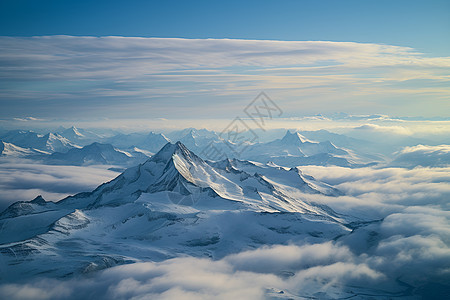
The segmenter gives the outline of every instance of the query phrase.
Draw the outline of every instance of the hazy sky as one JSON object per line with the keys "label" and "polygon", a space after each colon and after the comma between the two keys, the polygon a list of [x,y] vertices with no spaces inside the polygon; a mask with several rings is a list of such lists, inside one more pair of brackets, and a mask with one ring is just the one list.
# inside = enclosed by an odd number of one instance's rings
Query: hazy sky
{"label": "hazy sky", "polygon": [[446,1],[274,1],[129,1],[120,3],[108,1],[25,1],[7,0],[0,3],[0,114],[2,119],[32,117],[49,119],[156,118],[178,119],[185,118],[234,118],[261,91],[265,91],[283,110],[285,118],[322,113],[384,114],[399,116],[449,117],[450,3]]}

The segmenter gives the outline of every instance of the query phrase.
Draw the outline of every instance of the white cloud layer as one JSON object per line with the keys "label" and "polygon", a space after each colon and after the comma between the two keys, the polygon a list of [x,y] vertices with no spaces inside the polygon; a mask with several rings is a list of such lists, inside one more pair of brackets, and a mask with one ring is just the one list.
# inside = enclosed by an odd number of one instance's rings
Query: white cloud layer
{"label": "white cloud layer", "polygon": [[53,166],[36,163],[30,160],[22,160],[6,158],[0,158],[0,211],[2,211],[11,204],[17,201],[28,201],[33,199],[40,194],[48,201],[56,201],[79,192],[90,191],[99,185],[116,177],[119,173],[108,170],[103,166],[93,167],[58,166]]}
{"label": "white cloud layer", "polygon": [[[394,236],[379,243],[371,256],[352,253],[346,245],[330,242],[321,244],[298,246],[294,245],[265,247],[229,256],[217,261],[202,258],[184,257],[172,259],[157,263],[153,262],[144,262],[114,267],[97,274],[92,278],[62,280],[44,279],[24,284],[4,284],[0,286],[0,295],[9,299],[78,299],[83,298],[100,299],[260,299],[273,296],[301,299],[312,297],[321,297],[330,298],[350,296],[360,293],[368,297],[412,297],[408,284],[423,286],[430,282],[438,282],[441,290],[436,292],[445,292],[445,284],[450,275],[450,251],[447,245],[435,237],[424,237],[417,235],[411,237]],[[421,291],[417,291],[416,296],[420,295]]]}
{"label": "white cloud layer", "polygon": [[411,130],[410,130],[405,126],[383,126],[375,124],[365,124],[355,128],[356,130],[360,130],[366,132],[363,134],[367,134],[367,132],[376,133],[386,134],[405,135],[411,135]]}
{"label": "white cloud layer", "polygon": [[421,168],[409,169],[393,168],[375,169],[371,168],[355,169],[336,167],[320,167],[306,166],[303,170],[319,179],[335,185],[347,195],[339,197],[323,197],[313,196],[308,200],[322,201],[337,211],[358,216],[368,216],[379,221],[354,230],[352,234],[337,240],[315,244],[300,244],[278,245],[247,250],[226,256],[218,260],[194,257],[180,257],[159,262],[140,262],[114,267],[85,277],[60,280],[41,278],[26,282],[4,283],[0,286],[0,296],[7,299],[75,299],[84,298],[107,299],[235,299],[288,298],[293,299],[351,297],[358,293],[361,297],[386,298],[441,298],[450,291],[450,215],[449,211],[450,187],[450,168]]}
{"label": "white cloud layer", "polygon": [[[36,100],[47,105],[47,115],[71,115],[85,116],[90,110],[95,117],[99,114],[130,117],[150,115],[157,117],[180,117],[188,112],[197,117],[221,115],[225,112],[235,114],[237,104],[240,111],[243,98],[247,103],[261,90],[269,91],[291,113],[300,114],[329,111],[350,111],[358,107],[362,112],[379,111],[390,114],[439,115],[445,110],[445,99],[449,97],[448,80],[449,57],[428,57],[408,47],[363,43],[315,41],[282,41],[211,39],[47,36],[43,37],[0,37],[0,77],[4,81],[0,86],[0,99],[7,109],[2,115],[18,113],[43,114]],[[24,102],[30,105],[30,110],[25,113],[23,104],[20,108],[15,103]],[[67,110],[68,105],[75,110]]]}
{"label": "white cloud layer", "polygon": [[397,152],[395,157],[391,164],[391,165],[395,166],[406,167],[415,167],[419,166],[432,167],[441,167],[450,166],[450,145],[439,145],[435,146],[423,145],[418,145],[416,146],[408,147],[404,147],[401,151]]}
{"label": "white cloud layer", "polygon": [[402,211],[406,208],[432,206],[445,211],[450,209],[450,184],[450,168],[417,168],[413,169],[395,168],[367,168],[351,169],[340,167],[301,166],[306,174],[311,174],[317,179],[333,185],[345,193],[344,197],[326,198],[321,200],[337,210],[346,213],[350,213],[360,209],[366,210],[366,213],[378,215],[381,219],[392,213]]}

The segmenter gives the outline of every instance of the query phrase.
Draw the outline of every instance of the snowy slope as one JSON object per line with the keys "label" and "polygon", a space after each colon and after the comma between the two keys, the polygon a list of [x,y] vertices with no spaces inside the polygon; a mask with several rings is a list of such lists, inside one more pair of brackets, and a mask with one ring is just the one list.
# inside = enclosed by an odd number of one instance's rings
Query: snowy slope
{"label": "snowy slope", "polygon": [[288,130],[283,138],[275,140],[271,142],[254,144],[249,146],[241,155],[242,158],[255,160],[261,162],[274,162],[280,165],[292,167],[302,165],[324,165],[322,166],[334,165],[346,167],[357,167],[364,166],[358,156],[351,152],[337,147],[329,141],[318,142],[309,140],[297,132],[292,132]]}
{"label": "snowy slope", "polygon": [[[142,164],[128,169],[115,179],[100,186],[92,192],[78,194],[54,203],[38,198],[31,202],[17,202],[0,214],[0,251],[11,278],[31,276],[43,272],[58,277],[77,273],[90,272],[123,263],[145,259],[157,261],[183,254],[220,258],[226,255],[265,244],[287,243],[293,240],[316,241],[329,240],[352,231],[346,224],[355,219],[338,215],[328,207],[302,200],[304,194],[341,195],[339,191],[304,174],[297,168],[288,169],[275,165],[236,160],[213,162],[204,161],[179,142],[175,144],[168,143],[155,155]],[[52,267],[59,264],[65,265],[64,269]]]}
{"label": "snowy slope", "polygon": [[221,149],[221,152],[225,155],[221,159],[228,157],[233,157],[233,154],[231,150],[225,143],[226,141],[222,140],[214,131],[210,131],[206,129],[187,128],[183,130],[171,132],[168,136],[172,141],[179,141],[184,144],[187,148],[201,156],[205,159],[210,158],[206,156],[202,156],[205,150],[212,144],[219,149]]}
{"label": "snowy slope", "polygon": [[0,156],[15,157],[24,157],[33,155],[42,154],[41,152],[31,149],[24,148],[14,145],[15,144],[5,142],[0,140]]}
{"label": "snowy slope", "polygon": [[77,148],[72,149],[65,153],[56,152],[45,158],[45,162],[49,164],[78,165],[76,166],[87,165],[107,164],[125,166],[135,165],[147,157],[138,151],[138,155],[133,155],[127,152],[115,148],[109,144],[102,144],[96,142],[79,149]]}
{"label": "snowy slope", "polygon": [[323,142],[329,141],[338,147],[345,148],[347,152],[354,153],[353,157],[360,159],[359,163],[364,163],[376,161],[383,161],[387,158],[378,153],[376,149],[378,145],[372,141],[373,142],[366,140],[353,138],[348,136],[327,131],[322,129],[323,130],[311,131],[302,131],[299,133],[308,138],[316,141]]}
{"label": "snowy slope", "polygon": [[135,147],[148,151],[155,153],[161,149],[169,140],[163,134],[151,132],[147,134],[140,133],[122,134],[115,135],[106,140],[106,144],[107,143],[113,144],[112,145],[121,149],[131,149]]}
{"label": "snowy slope", "polygon": [[[152,193],[162,191],[175,192],[187,196],[204,193],[246,206],[251,206],[257,210],[271,211],[275,210],[286,211],[297,211],[306,205],[300,201],[291,199],[289,195],[285,195],[272,184],[268,183],[263,172],[271,172],[273,168],[284,174],[277,174],[279,179],[283,176],[290,176],[290,171],[276,167],[259,168],[248,172],[241,170],[232,170],[225,168],[220,168],[214,163],[209,164],[190,151],[182,143],[173,144],[168,143],[159,152],[143,164],[130,168],[114,180],[96,189],[88,198],[96,201],[85,203],[90,206],[109,205],[117,205],[130,202],[143,193]],[[73,196],[61,202],[74,202],[79,196]],[[312,189],[307,192],[322,193],[322,191]],[[261,202],[262,197],[269,200]],[[262,174],[257,173],[258,169]],[[298,182],[302,182],[300,177]]]}
{"label": "snowy slope", "polygon": [[78,145],[83,146],[90,144],[94,142],[99,142],[103,140],[103,137],[96,134],[90,131],[73,126],[71,127],[63,130],[58,134],[61,136]]}
{"label": "snowy slope", "polygon": [[15,130],[7,133],[1,137],[2,140],[9,143],[12,143],[20,147],[34,149],[43,151],[54,152],[65,152],[72,148],[76,147],[76,145],[72,143],[67,139],[58,134],[48,133],[44,135],[31,131]]}
{"label": "snowy slope", "polygon": [[171,132],[167,135],[170,140],[179,141],[186,145],[187,146],[184,142],[191,138],[195,139],[198,143],[201,140],[206,139],[204,140],[211,139],[218,139],[218,136],[216,132],[205,129],[185,128],[187,129],[179,130]]}
{"label": "snowy slope", "polygon": [[[327,140],[319,142],[313,141],[306,138],[297,132],[292,132],[288,130],[282,138],[269,142],[264,143],[252,142],[246,142],[245,146],[240,145],[228,140],[226,134],[220,137],[214,132],[203,129],[199,130],[191,128],[174,132],[168,135],[173,140],[179,140],[190,149],[199,154],[202,158],[213,160],[228,158],[234,158],[252,160],[264,163],[271,161],[284,166],[294,167],[300,165],[335,165],[349,167],[360,167],[373,160],[367,158],[363,159],[358,155],[352,151],[336,147],[333,143]],[[215,149],[219,154],[217,158],[214,153],[207,150]],[[247,140],[244,136],[243,141]]]}
{"label": "snowy slope", "polygon": [[[337,147],[329,140],[325,140],[318,142],[307,139],[298,132],[292,132],[288,130],[282,138],[269,142],[262,143],[254,142],[246,142],[244,146],[226,139],[229,137],[225,134],[220,137],[214,132],[203,129],[199,130],[191,128],[174,132],[168,135],[173,139],[179,139],[182,143],[205,159],[214,160],[227,158],[232,158],[252,160],[264,163],[270,162],[274,162],[280,165],[292,167],[303,165],[320,165],[325,166],[334,165],[346,167],[360,167],[365,166],[375,160],[380,160],[375,157],[366,155],[361,156],[354,151]],[[248,139],[243,136],[245,142]]]}
{"label": "snowy slope", "polygon": [[248,155],[257,154],[269,156],[272,155],[279,155],[304,156],[310,156],[322,153],[327,153],[331,154],[344,155],[348,154],[345,150],[338,148],[328,141],[322,142],[315,142],[307,139],[297,132],[293,132],[287,131],[284,137],[271,142],[256,145],[249,151]]}

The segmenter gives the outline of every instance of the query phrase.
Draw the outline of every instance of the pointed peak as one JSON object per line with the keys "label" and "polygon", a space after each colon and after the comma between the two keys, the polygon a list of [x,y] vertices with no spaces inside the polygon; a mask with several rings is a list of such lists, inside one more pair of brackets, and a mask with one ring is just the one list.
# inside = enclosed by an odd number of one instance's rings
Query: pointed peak
{"label": "pointed peak", "polygon": [[179,141],[177,141],[177,142],[173,144],[173,143],[169,142],[159,150],[159,152],[154,155],[151,159],[152,161],[159,162],[165,162],[169,161],[172,156],[176,153],[183,153],[184,156],[189,156],[192,154],[191,153],[184,144]]}
{"label": "pointed peak", "polygon": [[287,130],[287,131],[283,138],[282,137],[282,141],[289,142],[297,142],[304,143],[308,141],[305,137],[296,131],[292,132],[289,130]]}
{"label": "pointed peak", "polygon": [[41,205],[46,203],[45,199],[41,196],[43,195],[38,195],[36,198],[31,201],[31,203]]}
{"label": "pointed peak", "polygon": [[48,139],[66,139],[60,135],[61,134],[55,133],[50,133],[52,132],[48,133],[43,137],[46,137]]}
{"label": "pointed peak", "polygon": [[88,149],[90,148],[107,149],[114,149],[114,148],[111,144],[107,144],[98,142],[94,142],[90,144],[84,147],[84,148]]}
{"label": "pointed peak", "polygon": [[163,141],[167,142],[171,142],[170,141],[164,134],[160,133],[157,133],[152,131],[148,133],[146,137],[151,143],[155,142],[159,143]]}
{"label": "pointed peak", "polygon": [[175,152],[173,153],[181,153],[186,157],[197,156],[191,152],[184,144],[179,141],[178,140],[175,144]]}
{"label": "pointed peak", "polygon": [[195,130],[197,129],[190,129],[182,138],[182,140],[190,139],[191,140],[195,140],[195,139],[198,135],[197,131]]}
{"label": "pointed peak", "polygon": [[296,131],[292,132],[290,130],[286,130],[286,134],[285,132],[284,138],[291,137],[291,136],[295,136],[297,132]]}
{"label": "pointed peak", "polygon": [[73,126],[69,129],[73,132],[73,133],[79,136],[83,136],[80,132],[80,131],[77,127]]}

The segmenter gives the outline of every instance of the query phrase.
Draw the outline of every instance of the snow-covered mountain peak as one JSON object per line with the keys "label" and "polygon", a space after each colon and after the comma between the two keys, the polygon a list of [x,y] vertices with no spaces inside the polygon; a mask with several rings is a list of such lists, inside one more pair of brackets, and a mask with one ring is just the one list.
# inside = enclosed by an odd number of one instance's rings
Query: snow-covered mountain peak
{"label": "snow-covered mountain peak", "polygon": [[84,147],[85,150],[96,149],[105,150],[109,150],[113,151],[114,149],[114,147],[113,146],[109,144],[105,144],[97,142],[95,142],[91,144]]}
{"label": "snow-covered mountain peak", "polygon": [[[247,216],[266,218],[271,213],[282,218],[291,218],[296,225],[301,215],[302,225],[322,223],[333,228],[333,237],[349,230],[343,224],[345,220],[325,205],[310,202],[305,194],[339,195],[339,191],[330,186],[301,173],[299,169],[290,169],[245,160],[229,159],[217,162],[206,162],[191,151],[181,142],[167,144],[155,155],[142,164],[129,168],[113,180],[101,185],[91,192],[80,193],[57,202],[47,202],[40,196],[29,202],[16,202],[0,214],[0,244],[14,243],[22,241],[33,251],[39,251],[41,242],[51,244],[55,237],[65,239],[68,234],[93,230],[119,240],[128,239],[140,241],[150,238],[148,235],[159,228],[176,228],[172,231],[177,234],[195,223],[204,224],[212,231],[217,230],[207,224],[209,216],[223,216],[224,220],[243,213]],[[264,232],[272,232],[273,224],[269,219]],[[171,237],[172,233],[160,235],[163,239]],[[245,240],[255,240],[251,233]],[[291,233],[297,235],[298,231],[297,226]],[[73,149],[71,153],[80,152],[82,149]],[[103,147],[100,143],[91,147]],[[310,228],[304,233],[309,236]],[[221,238],[221,233],[213,233]],[[187,245],[184,240],[180,245]],[[188,238],[194,241],[198,238]]]}
{"label": "snow-covered mountain peak", "polygon": [[160,133],[151,132],[147,133],[138,133],[122,134],[118,134],[109,138],[104,141],[109,143],[118,148],[130,150],[136,147],[143,150],[148,151],[155,153],[161,149],[165,145],[170,141],[166,136]]}
{"label": "snow-covered mountain peak", "polygon": [[3,142],[5,141],[0,140],[0,155],[2,156],[17,157],[25,157],[29,155],[31,155],[39,153],[40,152],[30,149],[28,149],[20,147],[11,143]]}
{"label": "snow-covered mountain peak", "polygon": [[[158,199],[170,205],[177,205],[181,204],[191,206],[195,209],[220,210],[233,210],[237,208],[252,211],[260,211],[275,212],[279,211],[298,212],[306,212],[329,217],[329,213],[314,205],[301,200],[303,194],[339,195],[338,191],[329,186],[301,173],[299,169],[288,169],[250,161],[233,159],[228,159],[218,162],[206,162],[188,149],[182,142],[168,143],[156,154],[144,163],[128,169],[113,180],[100,186],[92,192],[77,194],[56,203],[46,203],[44,199],[38,198],[33,202],[20,203],[13,205],[3,215],[7,217],[28,214],[45,209],[49,209],[52,204],[69,211],[76,209],[95,209],[101,207],[113,207],[131,204],[142,199]],[[106,145],[96,143],[90,147],[102,147]],[[81,149],[75,149],[71,151],[84,151],[87,147]],[[112,148],[111,144],[105,147]]]}
{"label": "snow-covered mountain peak", "polygon": [[160,133],[156,133],[152,131],[148,133],[147,138],[148,139],[163,141],[169,142],[170,141],[164,134]]}
{"label": "snow-covered mountain peak", "polygon": [[81,133],[80,132],[77,127],[73,126],[64,131],[62,135],[64,136],[69,135],[75,136],[79,138],[84,138],[84,135]]}
{"label": "snow-covered mountain peak", "polygon": [[305,138],[304,136],[297,132],[291,132],[288,129],[285,135],[282,139],[281,141],[285,143],[292,144],[302,144],[306,142],[312,142]]}
{"label": "snow-covered mountain peak", "polygon": [[104,164],[122,166],[133,166],[142,161],[148,157],[140,153],[131,153],[116,148],[110,144],[94,142],[81,148],[74,148],[65,153],[56,152],[47,157],[45,161],[50,164],[83,165],[89,165]]}
{"label": "snow-covered mountain peak", "polygon": [[[170,143],[166,144],[156,155],[151,158],[143,165],[144,169],[148,170],[155,174],[159,173],[160,168],[164,165],[160,178],[155,185],[169,186],[191,184],[197,187],[210,187],[211,183],[210,180],[203,180],[207,178],[215,177],[215,172],[212,167],[191,151],[182,143],[178,141],[174,144]],[[155,163],[160,166],[154,166]]]}
{"label": "snow-covered mountain peak", "polygon": [[129,153],[125,151],[120,150],[114,147],[110,144],[101,143],[97,142],[95,142],[82,148],[82,150],[86,153],[102,153],[108,155],[119,153],[121,153],[128,157],[132,157],[133,156]]}
{"label": "snow-covered mountain peak", "polygon": [[43,205],[47,204],[46,203],[45,199],[41,196],[43,195],[38,195],[36,198],[31,201],[30,202],[34,204]]}
{"label": "snow-covered mountain peak", "polygon": [[[235,159],[218,162],[206,162],[188,149],[183,143],[179,142],[173,144],[168,142],[159,152],[142,164],[128,169],[114,180],[101,186],[90,194],[71,197],[64,201],[80,207],[77,203],[84,202],[87,207],[116,206],[133,202],[148,194],[162,193],[172,201],[174,196],[177,204],[187,200],[189,205],[193,205],[200,201],[200,207],[208,207],[208,209],[214,209],[227,203],[231,208],[238,204],[246,207],[251,210],[276,211],[302,211],[310,204],[306,204],[297,198],[298,193],[321,193],[329,195],[331,189],[311,178],[303,178],[296,174],[290,174],[286,169],[278,167],[272,167],[259,163],[239,160]],[[286,189],[286,185],[293,187]]]}
{"label": "snow-covered mountain peak", "polygon": [[160,162],[164,163],[168,163],[171,158],[176,154],[178,154],[184,157],[189,158],[195,155],[186,148],[182,143],[178,141],[179,142],[173,143],[169,142],[157,153],[151,158],[148,160],[159,163]]}

